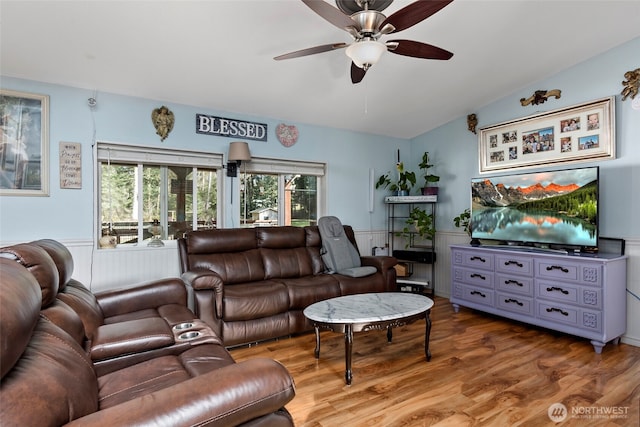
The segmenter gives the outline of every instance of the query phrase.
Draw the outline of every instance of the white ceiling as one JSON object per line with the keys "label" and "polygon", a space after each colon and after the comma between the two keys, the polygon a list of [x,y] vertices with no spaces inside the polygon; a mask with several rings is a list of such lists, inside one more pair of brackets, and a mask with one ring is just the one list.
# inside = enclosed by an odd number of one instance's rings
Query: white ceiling
{"label": "white ceiling", "polygon": [[[409,139],[471,112],[491,102],[640,35],[640,0],[457,0],[424,21],[404,31],[383,37],[382,41],[398,38],[417,40],[438,46],[455,53],[450,61],[424,60],[386,53],[377,65],[371,68],[361,84],[353,85],[349,78],[350,61],[341,50],[277,62],[272,57],[311,46],[352,41],[349,35],[321,18],[299,0],[119,1],[96,0],[0,1],[0,70],[2,75],[128,95],[193,106],[270,118],[290,124],[305,123]],[[387,16],[412,2],[405,0],[395,0],[384,12]]]}

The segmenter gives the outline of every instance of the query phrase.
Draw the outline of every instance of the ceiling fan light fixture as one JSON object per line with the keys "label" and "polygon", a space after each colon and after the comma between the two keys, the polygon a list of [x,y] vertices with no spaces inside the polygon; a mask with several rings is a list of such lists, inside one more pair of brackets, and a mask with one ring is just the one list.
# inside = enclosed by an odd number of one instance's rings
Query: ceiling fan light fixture
{"label": "ceiling fan light fixture", "polygon": [[383,53],[387,48],[385,44],[374,40],[362,40],[364,41],[355,42],[346,48],[346,54],[354,63],[354,64],[360,68],[366,68],[377,63]]}

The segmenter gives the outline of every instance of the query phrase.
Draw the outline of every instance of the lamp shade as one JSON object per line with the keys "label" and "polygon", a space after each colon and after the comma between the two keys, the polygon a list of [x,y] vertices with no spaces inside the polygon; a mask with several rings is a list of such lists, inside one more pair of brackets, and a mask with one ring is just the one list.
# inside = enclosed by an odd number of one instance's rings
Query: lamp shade
{"label": "lamp shade", "polygon": [[251,156],[247,142],[237,141],[239,142],[231,142],[229,147],[228,160],[231,161],[246,161],[251,160]]}
{"label": "lamp shade", "polygon": [[360,68],[368,68],[368,66],[376,64],[379,60],[384,51],[386,51],[386,45],[380,42],[371,40],[362,40],[364,41],[355,42],[346,48],[346,55]]}

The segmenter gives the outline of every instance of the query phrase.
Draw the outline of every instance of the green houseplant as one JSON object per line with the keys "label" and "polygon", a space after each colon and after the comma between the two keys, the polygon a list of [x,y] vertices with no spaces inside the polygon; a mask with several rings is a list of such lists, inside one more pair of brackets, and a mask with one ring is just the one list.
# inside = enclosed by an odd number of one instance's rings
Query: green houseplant
{"label": "green houseplant", "polygon": [[471,237],[471,217],[470,210],[471,209],[467,208],[457,216],[453,220],[455,226],[461,228]]}
{"label": "green houseplant", "polygon": [[408,239],[406,247],[411,246],[412,236],[417,235],[421,238],[425,238],[430,240],[434,239],[436,233],[433,215],[428,213],[423,209],[415,206],[409,213],[409,215],[406,220],[404,228],[399,234],[399,235]]}
{"label": "green houseplant", "polygon": [[440,177],[429,172],[429,169],[433,167],[434,165],[430,163],[429,154],[428,152],[424,152],[423,154],[421,163],[419,163],[419,167],[422,171],[422,175],[425,181],[425,185],[422,189],[422,195],[438,195],[438,187],[429,185],[440,181]]}
{"label": "green houseplant", "polygon": [[[471,223],[471,213],[469,208],[467,208],[453,219],[454,225],[457,227],[461,227],[470,237],[472,236]],[[473,246],[479,246],[481,242],[479,239],[472,238],[470,244]]]}
{"label": "green houseplant", "polygon": [[391,181],[390,174],[389,172],[379,177],[375,185],[375,189],[382,188],[388,188],[393,192],[397,192],[398,195],[408,195],[411,189],[416,182],[416,176],[414,172],[405,170],[402,162],[396,163],[396,168],[398,175],[398,180],[394,182]]}

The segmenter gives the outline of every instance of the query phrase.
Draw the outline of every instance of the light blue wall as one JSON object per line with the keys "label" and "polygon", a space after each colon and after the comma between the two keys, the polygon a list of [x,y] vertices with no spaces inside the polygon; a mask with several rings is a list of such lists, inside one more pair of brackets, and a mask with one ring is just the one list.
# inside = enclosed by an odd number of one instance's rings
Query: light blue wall
{"label": "light blue wall", "polygon": [[[637,219],[640,209],[640,110],[633,110],[629,99],[622,103],[620,94],[625,72],[640,67],[640,37],[546,79],[535,83],[475,111],[479,120],[478,129],[502,122],[610,96],[615,95],[617,159],[590,163],[574,163],[564,167],[573,167],[599,165],[601,182],[600,205],[600,219],[601,235],[622,238],[640,238],[640,223]],[[478,149],[478,137],[467,130],[466,117],[462,117],[412,140],[412,151],[415,158],[425,151],[429,151],[436,166],[435,173],[441,176],[437,223],[437,230],[455,230],[452,219],[470,204],[470,178],[479,176]],[[561,99],[552,98],[543,105],[521,107],[519,98],[527,98],[536,90],[562,89]],[[457,98],[465,94],[450,94]],[[563,166],[554,166],[549,168],[559,169]]]}
{"label": "light blue wall", "polygon": [[[430,152],[436,165],[435,173],[441,176],[437,223],[438,230],[453,230],[452,218],[469,205],[469,184],[471,177],[478,176],[478,137],[467,130],[465,116],[409,141],[296,123],[300,132],[299,142],[291,148],[284,148],[276,139],[273,129],[282,121],[275,118],[265,118],[98,92],[98,105],[92,116],[86,100],[95,95],[93,91],[10,78],[1,78],[2,88],[50,95],[50,186],[50,197],[0,197],[0,242],[22,241],[46,237],[69,240],[92,239],[94,234],[93,141],[109,141],[156,147],[184,148],[226,154],[232,139],[195,134],[195,114],[200,113],[267,123],[269,127],[268,142],[248,142],[253,156],[324,162],[328,163],[327,184],[327,214],[337,216],[357,230],[381,230],[385,228],[384,191],[376,191],[374,213],[368,213],[369,169],[375,169],[375,177],[393,168],[398,148],[409,169],[417,170],[418,159],[426,149]],[[616,94],[616,114],[617,160],[596,163],[601,166],[601,234],[611,237],[640,237],[640,222],[633,220],[640,210],[640,111],[631,109],[629,100],[621,103],[619,95],[624,72],[638,68],[639,38],[565,71],[524,88],[476,111],[479,119],[478,128],[529,115],[535,112],[552,110]],[[83,189],[59,189],[58,145],[60,141],[82,143]],[[165,103],[176,115],[176,123],[171,135],[161,143],[150,120],[151,111]],[[562,89],[562,97],[534,107],[521,107],[518,99],[530,96],[536,89]],[[227,226],[234,223],[228,215]],[[224,209],[231,209],[227,200]],[[451,94],[453,98],[465,94]]]}
{"label": "light blue wall", "polygon": [[[124,96],[50,84],[2,77],[2,88],[50,95],[50,197],[0,197],[0,242],[23,241],[44,237],[68,240],[92,239],[94,234],[94,178],[93,141],[107,141],[154,147],[186,148],[192,150],[221,153],[226,157],[229,143],[235,139],[195,134],[195,115],[199,113],[252,121],[269,124],[268,142],[248,141],[253,156],[322,162],[327,162],[327,213],[338,217],[358,230],[383,229],[386,225],[381,192],[376,193],[376,205],[373,213],[369,213],[369,168],[374,168],[376,176],[385,172],[392,166],[397,150],[401,149],[408,155],[410,141],[296,123],[300,134],[298,142],[291,148],[283,147],[275,136],[275,128],[281,121],[273,118],[253,117],[241,114]],[[82,190],[59,189],[59,141],[82,143]],[[161,105],[167,105],[175,114],[175,126],[168,138],[162,143],[156,134],[151,121],[151,111]],[[97,100],[97,107],[92,114],[86,100],[94,95]],[[226,225],[231,226],[238,221],[227,214]],[[229,188],[229,178],[225,178],[224,185]],[[230,209],[228,194],[225,209]]]}

